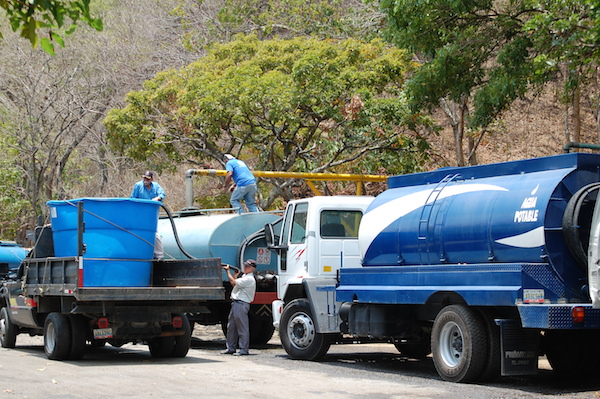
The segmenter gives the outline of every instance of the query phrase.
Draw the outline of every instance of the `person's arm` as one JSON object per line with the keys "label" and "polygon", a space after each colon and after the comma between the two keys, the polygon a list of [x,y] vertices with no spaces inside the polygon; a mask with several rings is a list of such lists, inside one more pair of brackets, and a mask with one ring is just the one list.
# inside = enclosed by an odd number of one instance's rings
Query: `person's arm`
{"label": "person's arm", "polygon": [[231,274],[231,272],[230,265],[226,264],[223,267],[224,270],[226,270],[226,273],[229,281],[233,288],[237,283],[236,279],[239,274],[239,271],[236,272],[235,276]]}
{"label": "person's arm", "polygon": [[231,187],[227,187],[229,186],[230,182],[232,182],[233,171],[227,171],[225,178],[225,186],[224,186],[226,191],[229,190],[229,191],[233,190],[234,187],[235,189],[235,183],[232,184]]}
{"label": "person's arm", "polygon": [[165,192],[164,191],[161,186],[157,183],[156,182],[156,186],[157,196],[152,199],[155,201],[162,201],[166,196]]}

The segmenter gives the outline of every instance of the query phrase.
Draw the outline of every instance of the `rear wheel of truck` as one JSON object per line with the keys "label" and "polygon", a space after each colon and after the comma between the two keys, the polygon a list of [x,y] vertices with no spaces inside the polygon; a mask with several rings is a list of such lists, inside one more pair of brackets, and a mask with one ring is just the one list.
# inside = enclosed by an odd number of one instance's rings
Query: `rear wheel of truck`
{"label": "rear wheel of truck", "polygon": [[85,351],[88,329],[86,318],[80,315],[70,314],[69,313],[68,318],[70,325],[72,336],[71,342],[71,346],[68,358],[71,360],[79,360],[83,358]]}
{"label": "rear wheel of truck", "polygon": [[443,309],[437,316],[433,325],[431,346],[434,364],[438,373],[444,380],[452,382],[472,382],[477,380],[486,366],[488,359],[488,332],[484,321],[477,312],[467,306],[459,305],[450,305]]}
{"label": "rear wheel of truck", "polygon": [[293,359],[310,360],[316,360],[322,357],[327,353],[332,341],[332,336],[327,334],[317,333],[313,317],[308,301],[305,299],[296,299],[288,304],[284,309],[281,318],[279,333],[282,345],[286,351]]}
{"label": "rear wheel of truck", "polygon": [[48,358],[52,360],[65,360],[69,357],[72,341],[71,327],[67,316],[56,312],[48,314],[44,324],[44,349]]}
{"label": "rear wheel of truck", "polygon": [[9,313],[6,307],[0,308],[0,343],[3,348],[14,348],[16,344],[17,328],[15,325],[13,325],[10,319]]}
{"label": "rear wheel of truck", "polygon": [[164,358],[171,357],[174,349],[175,343],[175,337],[171,336],[165,337],[159,337],[151,339],[148,343],[149,349],[152,356],[156,358]]}
{"label": "rear wheel of truck", "polygon": [[542,341],[543,348],[547,358],[554,372],[561,378],[569,378],[586,376],[596,372],[600,363],[600,344],[597,342],[596,331],[588,330],[572,330],[568,331],[562,330],[550,330],[545,332]]}
{"label": "rear wheel of truck", "polygon": [[191,334],[192,330],[191,325],[186,315],[182,314],[178,314],[178,316],[181,316],[183,320],[182,326],[180,330],[183,330],[183,335],[174,336],[175,340],[173,350],[171,356],[176,357],[185,357],[187,354],[191,345]]}

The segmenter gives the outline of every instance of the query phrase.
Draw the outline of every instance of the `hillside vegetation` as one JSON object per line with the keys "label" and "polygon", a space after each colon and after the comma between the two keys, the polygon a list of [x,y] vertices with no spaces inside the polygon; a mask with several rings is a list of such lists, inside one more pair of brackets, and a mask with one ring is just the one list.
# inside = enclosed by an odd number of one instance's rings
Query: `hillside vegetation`
{"label": "hillside vegetation", "polygon": [[[600,26],[592,0],[555,2],[449,1],[271,0],[92,0],[84,11],[76,30],[68,36],[65,25],[37,29],[43,46],[32,48],[38,36],[19,37],[7,24],[0,23],[0,149],[3,153],[0,170],[0,238],[21,241],[37,222],[38,214],[47,222],[46,200],[85,197],[126,197],[145,169],[157,170],[157,180],[167,191],[167,205],[176,211],[184,206],[184,171],[206,165],[222,169],[222,152],[234,152],[256,169],[383,174],[416,172],[446,166],[497,162],[562,153],[566,141],[598,142],[598,115],[597,46],[592,41]],[[261,204],[280,208],[290,198],[309,194],[302,182],[260,182]],[[196,203],[204,207],[229,206],[219,179],[195,178]],[[327,184],[327,193],[354,192],[352,185]],[[384,187],[368,184],[367,192],[374,195]]]}

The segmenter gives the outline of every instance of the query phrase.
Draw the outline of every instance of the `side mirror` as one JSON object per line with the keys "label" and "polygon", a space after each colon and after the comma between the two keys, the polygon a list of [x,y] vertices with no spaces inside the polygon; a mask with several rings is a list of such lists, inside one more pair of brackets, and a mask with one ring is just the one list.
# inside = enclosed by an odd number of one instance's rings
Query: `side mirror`
{"label": "side mirror", "polygon": [[268,249],[272,250],[276,250],[287,249],[287,247],[282,245],[282,246],[278,245],[278,244],[275,239],[275,235],[274,231],[273,226],[272,224],[265,224],[264,231],[265,237],[265,241]]}

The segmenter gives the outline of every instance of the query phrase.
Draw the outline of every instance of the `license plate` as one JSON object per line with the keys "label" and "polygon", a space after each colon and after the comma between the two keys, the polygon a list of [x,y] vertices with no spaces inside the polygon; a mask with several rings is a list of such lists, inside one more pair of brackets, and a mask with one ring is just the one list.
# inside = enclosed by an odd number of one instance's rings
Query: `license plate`
{"label": "license plate", "polygon": [[544,290],[542,289],[524,289],[523,292],[523,302],[526,303],[544,303]]}
{"label": "license plate", "polygon": [[113,337],[113,333],[112,328],[105,328],[103,329],[94,329],[93,332],[94,339],[104,339],[111,338]]}

